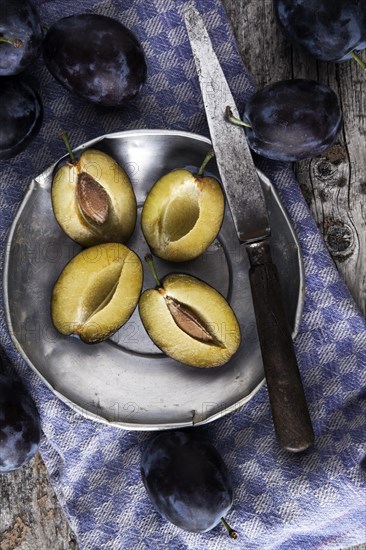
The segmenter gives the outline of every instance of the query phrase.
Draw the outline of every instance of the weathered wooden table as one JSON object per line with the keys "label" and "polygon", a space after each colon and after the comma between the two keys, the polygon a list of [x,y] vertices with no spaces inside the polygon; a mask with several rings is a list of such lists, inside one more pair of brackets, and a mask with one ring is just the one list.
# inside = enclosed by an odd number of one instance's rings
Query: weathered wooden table
{"label": "weathered wooden table", "polygon": [[[366,133],[366,72],[353,62],[338,64],[320,63],[294,50],[284,38],[276,25],[271,0],[223,0],[232,22],[242,56],[259,87],[277,80],[296,78],[313,78],[331,86],[339,96],[344,114],[344,124],[338,145],[320,157],[297,164],[296,169],[301,188],[338,268],[362,312],[366,313],[366,159],[365,137]],[[71,550],[77,548],[77,544],[48,482],[47,473],[41,458],[38,454],[29,465],[11,474],[0,476],[1,507],[0,512],[0,550],[10,550],[18,547],[24,550]],[[366,59],[366,53],[361,56]]]}

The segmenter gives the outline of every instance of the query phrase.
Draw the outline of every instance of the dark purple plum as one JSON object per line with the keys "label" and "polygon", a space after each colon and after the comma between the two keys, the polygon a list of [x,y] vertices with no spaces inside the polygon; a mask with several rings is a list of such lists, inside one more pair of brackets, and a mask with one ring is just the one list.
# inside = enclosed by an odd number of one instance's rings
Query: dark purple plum
{"label": "dark purple plum", "polygon": [[61,19],[53,24],[48,30],[44,41],[43,52],[45,64],[53,76],[70,91],[93,103],[105,106],[120,106],[138,94],[146,79],[146,63],[143,49],[134,34],[117,20],[97,14],[78,14]]}
{"label": "dark purple plum", "polygon": [[0,473],[7,473],[16,470],[26,463],[34,456],[38,449],[40,440],[41,432],[39,415],[34,402],[22,383],[10,376],[0,373]]}
{"label": "dark purple plum", "polygon": [[199,436],[188,431],[175,430],[161,433],[149,443],[142,457],[141,473],[144,485],[152,502],[163,517],[177,526],[187,531],[196,532],[205,532],[215,527],[232,506],[233,490],[228,470],[219,453],[211,444],[202,440]]}
{"label": "dark purple plum", "polygon": [[16,75],[23,71],[33,63],[40,53],[43,33],[39,16],[36,8],[33,2],[25,0],[0,0],[0,76]]}
{"label": "dark purple plum", "polygon": [[0,159],[7,159],[13,157],[22,151],[37,134],[41,126],[43,117],[43,110],[41,101],[38,95],[31,87],[24,83],[13,77],[5,77],[1,79],[0,94]]}
{"label": "dark purple plum", "polygon": [[342,123],[342,114],[336,94],[327,86],[318,82],[310,80],[295,79],[286,81],[279,81],[265,87],[254,94],[246,103],[243,120],[250,125],[245,130],[250,147],[258,154],[268,158],[283,161],[293,161],[313,157],[320,154],[334,143]]}
{"label": "dark purple plum", "polygon": [[356,52],[366,48],[366,0],[274,0],[274,8],[277,19],[286,36],[296,45],[307,51],[311,55],[318,59],[326,61],[340,61],[347,60],[352,56],[351,52]]}

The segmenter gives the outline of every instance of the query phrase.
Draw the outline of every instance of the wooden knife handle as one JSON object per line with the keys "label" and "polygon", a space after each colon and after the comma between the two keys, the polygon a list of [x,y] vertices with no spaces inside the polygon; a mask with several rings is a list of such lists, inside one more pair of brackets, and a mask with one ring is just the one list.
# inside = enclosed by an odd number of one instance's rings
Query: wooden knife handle
{"label": "wooden knife handle", "polygon": [[265,240],[259,243],[247,245],[247,250],[251,266],[249,275],[258,333],[265,374],[275,430],[280,447],[289,451],[298,452],[306,449],[314,442],[314,434],[301,379],[289,326],[286,317],[283,304],[279,278],[276,266],[272,263],[269,245]]}

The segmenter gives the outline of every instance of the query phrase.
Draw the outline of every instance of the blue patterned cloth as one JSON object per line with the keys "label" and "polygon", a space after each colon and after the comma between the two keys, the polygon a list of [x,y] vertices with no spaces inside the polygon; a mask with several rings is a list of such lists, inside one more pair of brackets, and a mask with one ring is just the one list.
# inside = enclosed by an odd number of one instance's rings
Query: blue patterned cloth
{"label": "blue patterned cloth", "polygon": [[[53,486],[82,548],[86,550],[226,549],[233,548],[287,550],[339,549],[365,542],[366,414],[366,322],[353,303],[331,260],[289,167],[283,164],[267,163],[264,168],[272,178],[289,213],[300,240],[306,273],[305,309],[295,345],[316,435],[316,445],[299,456],[280,451],[275,440],[266,389],[262,388],[246,406],[200,429],[220,450],[232,474],[235,490],[233,508],[226,519],[239,531],[239,540],[234,544],[220,527],[206,534],[191,534],[180,530],[160,517],[148,499],[140,478],[140,456],[150,434],[124,431],[87,420],[57,399],[23,361],[13,347],[2,312],[0,332],[1,345],[31,391],[40,411],[44,435],[40,449]],[[27,150],[11,161],[1,161],[0,213],[1,255],[3,260],[5,238],[29,181],[65,153],[59,137],[59,128],[67,128],[75,145],[108,132],[139,128],[163,128],[208,133],[192,56],[180,11],[185,0],[79,0],[77,4],[64,0],[40,0],[38,4],[44,24],[74,12],[94,11],[120,19],[139,37],[146,51],[148,62],[148,81],[141,95],[118,113],[99,109],[67,93],[51,77],[40,60],[27,76],[39,89],[46,109],[41,133]],[[254,89],[241,63],[227,19],[219,0],[196,0],[240,108]]]}

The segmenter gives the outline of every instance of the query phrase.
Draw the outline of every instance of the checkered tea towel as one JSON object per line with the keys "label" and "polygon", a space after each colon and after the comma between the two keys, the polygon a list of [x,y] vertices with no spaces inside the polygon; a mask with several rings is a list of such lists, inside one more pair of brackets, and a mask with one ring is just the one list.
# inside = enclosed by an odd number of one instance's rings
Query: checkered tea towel
{"label": "checkered tea towel", "polygon": [[[220,450],[232,476],[234,488],[234,504],[227,519],[239,531],[239,539],[234,543],[219,526],[206,534],[194,534],[182,531],[164,520],[154,509],[147,496],[140,477],[140,455],[152,434],[121,430],[85,419],[59,400],[24,362],[14,348],[1,309],[0,328],[1,346],[31,391],[41,415],[43,434],[41,452],[57,495],[83,550],[208,549],[289,550],[342,549],[365,541],[366,415],[366,325],[332,263],[291,171],[287,165],[267,162],[264,168],[275,184],[299,237],[306,273],[305,307],[295,346],[316,435],[315,447],[297,456],[280,450],[275,440],[265,385],[247,405],[199,430]],[[145,49],[148,65],[148,79],[142,93],[123,109],[106,111],[83,101],[65,91],[46,70],[41,60],[24,76],[39,89],[46,110],[40,134],[25,151],[12,160],[0,162],[0,221],[2,266],[6,236],[18,207],[31,180],[65,153],[59,137],[60,127],[68,130],[75,145],[109,132],[140,128],[185,130],[208,135],[194,64],[182,16],[185,0],[80,0],[76,3],[65,0],[39,0],[38,5],[43,23],[48,24],[63,16],[78,12],[96,12],[117,18],[135,33]],[[240,108],[253,91],[253,85],[239,57],[227,17],[219,0],[197,0],[197,7],[203,15],[214,45]]]}

